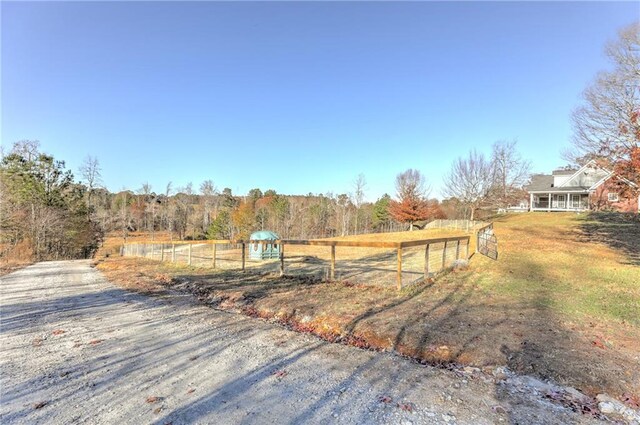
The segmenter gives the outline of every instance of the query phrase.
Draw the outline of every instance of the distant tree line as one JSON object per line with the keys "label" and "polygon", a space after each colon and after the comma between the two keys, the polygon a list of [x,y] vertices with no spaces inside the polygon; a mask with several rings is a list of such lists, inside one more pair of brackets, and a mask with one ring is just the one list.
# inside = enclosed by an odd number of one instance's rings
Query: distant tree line
{"label": "distant tree line", "polygon": [[266,191],[256,188],[241,196],[233,194],[230,188],[217,189],[211,181],[204,181],[196,192],[191,184],[174,189],[170,183],[162,193],[154,192],[149,184],[144,184],[136,191],[127,190],[112,194],[103,188],[93,191],[91,204],[96,220],[104,232],[119,232],[125,240],[131,232],[146,232],[153,238],[155,233],[163,232],[178,240],[223,239],[237,239],[248,238],[255,230],[271,230],[283,238],[317,238],[377,232],[406,230],[407,225],[394,217],[389,208],[391,197],[386,194],[375,202],[365,202],[363,194],[357,193],[364,190],[364,179],[360,176],[356,181],[354,193],[291,195],[280,194],[271,189]]}
{"label": "distant tree line", "polygon": [[37,260],[91,257],[106,233],[117,232],[126,241],[131,232],[145,232],[153,239],[158,231],[178,240],[221,239],[246,239],[255,230],[273,230],[282,238],[318,238],[366,233],[410,230],[431,220],[439,218],[474,218],[476,210],[485,204],[497,206],[516,198],[528,171],[528,166],[515,151],[515,142],[499,142],[495,145],[492,160],[487,163],[480,154],[472,153],[468,159],[460,159],[454,165],[447,189],[452,196],[441,203],[437,199],[429,198],[429,188],[424,177],[418,170],[410,169],[397,175],[395,197],[385,194],[374,202],[367,202],[365,195],[367,184],[364,174],[358,175],[352,183],[352,192],[335,194],[282,195],[273,190],[252,189],[244,196],[235,195],[230,188],[218,189],[211,180],[203,181],[196,190],[191,183],[176,189],[170,182],[160,191],[154,191],[150,184],[144,182],[137,191],[125,190],[113,193],[103,188],[100,164],[97,158],[88,156],[79,168],[79,182],[62,162],[41,151],[37,141],[19,141],[8,153],[2,155],[0,181],[3,198],[1,206],[0,234],[0,255],[18,251]]}

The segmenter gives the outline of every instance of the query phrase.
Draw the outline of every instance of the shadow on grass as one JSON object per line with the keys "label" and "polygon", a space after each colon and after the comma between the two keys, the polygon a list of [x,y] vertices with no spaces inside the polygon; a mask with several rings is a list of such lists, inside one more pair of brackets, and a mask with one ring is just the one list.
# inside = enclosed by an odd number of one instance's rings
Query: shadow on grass
{"label": "shadow on grass", "polygon": [[[469,364],[481,367],[487,366],[507,365],[512,371],[576,387],[592,395],[604,388],[620,389],[619,381],[623,373],[611,374],[609,367],[601,368],[600,352],[585,353],[584,348],[593,349],[587,341],[586,348],[579,336],[565,326],[552,310],[553,293],[548,286],[551,278],[536,263],[520,263],[513,273],[531,276],[540,283],[532,298],[519,299],[507,304],[476,296],[482,290],[473,281],[473,273],[450,273],[437,281],[426,282],[398,293],[391,291],[376,291],[379,296],[369,302],[370,288],[346,287],[339,284],[309,284],[294,278],[257,280],[246,275],[220,282],[219,275],[208,276],[210,288],[229,290],[247,290],[247,298],[259,310],[261,297],[270,308],[277,306],[289,309],[292,317],[312,314],[316,311],[329,309],[329,304],[346,302],[360,295],[368,305],[347,321],[339,320],[340,332],[339,340],[361,346],[382,349],[390,349],[428,364],[450,366]],[[510,405],[514,398],[498,383],[495,392],[514,424],[528,420],[519,405]],[[313,418],[313,411],[329,401],[321,399],[299,414],[298,420],[303,421]],[[216,392],[197,402],[195,407],[199,409],[210,403],[219,403],[221,396]],[[398,383],[392,372],[380,372],[388,379],[391,388]],[[230,386],[229,392],[236,386],[242,387],[244,379],[254,379],[250,374]],[[289,292],[287,299],[277,299],[284,292]],[[323,293],[322,288],[335,289],[330,293]],[[350,377],[344,381],[346,385],[357,377]],[[307,293],[311,287],[322,292]]]}
{"label": "shadow on grass", "polygon": [[612,248],[623,252],[631,265],[640,265],[640,215],[636,214],[609,212],[591,212],[585,217],[580,225],[581,234],[580,239],[582,241],[602,243]]}

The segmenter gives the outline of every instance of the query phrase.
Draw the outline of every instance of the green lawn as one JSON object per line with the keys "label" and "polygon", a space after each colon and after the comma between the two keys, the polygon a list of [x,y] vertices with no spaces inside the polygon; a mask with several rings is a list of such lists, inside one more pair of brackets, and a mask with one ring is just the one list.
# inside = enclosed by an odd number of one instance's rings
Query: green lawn
{"label": "green lawn", "polygon": [[533,213],[499,218],[495,225],[501,244],[501,259],[493,265],[484,258],[477,261],[476,268],[486,268],[487,272],[478,277],[482,288],[495,293],[527,302],[540,303],[558,313],[576,319],[609,319],[631,323],[640,327],[640,264],[624,250],[611,248],[626,238],[627,244],[638,244],[640,239],[640,222],[619,215],[617,222],[608,224],[609,228],[618,228],[606,239],[603,234],[594,235],[593,230],[601,228],[605,214]]}

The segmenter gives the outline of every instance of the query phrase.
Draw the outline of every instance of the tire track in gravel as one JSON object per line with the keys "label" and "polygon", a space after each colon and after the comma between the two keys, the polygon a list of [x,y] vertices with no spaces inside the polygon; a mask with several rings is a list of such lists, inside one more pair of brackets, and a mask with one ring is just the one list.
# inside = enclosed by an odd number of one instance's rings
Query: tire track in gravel
{"label": "tire track in gravel", "polygon": [[166,424],[211,423],[347,423],[351,424],[468,423],[593,423],[595,419],[574,413],[535,394],[519,393],[476,375],[464,376],[449,371],[427,367],[388,353],[377,353],[322,341],[312,336],[296,333],[267,322],[198,305],[190,295],[173,294],[153,297],[121,290],[107,281],[87,260],[39,263],[3,277],[0,287],[0,370],[1,374],[0,423]]}

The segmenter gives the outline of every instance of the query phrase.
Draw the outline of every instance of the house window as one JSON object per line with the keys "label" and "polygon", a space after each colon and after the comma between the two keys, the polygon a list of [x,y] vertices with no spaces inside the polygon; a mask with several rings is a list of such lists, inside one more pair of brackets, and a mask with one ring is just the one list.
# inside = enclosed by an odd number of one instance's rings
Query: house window
{"label": "house window", "polygon": [[618,202],[619,200],[619,198],[618,193],[615,193],[611,192],[609,193],[608,194],[608,201],[611,202]]}

